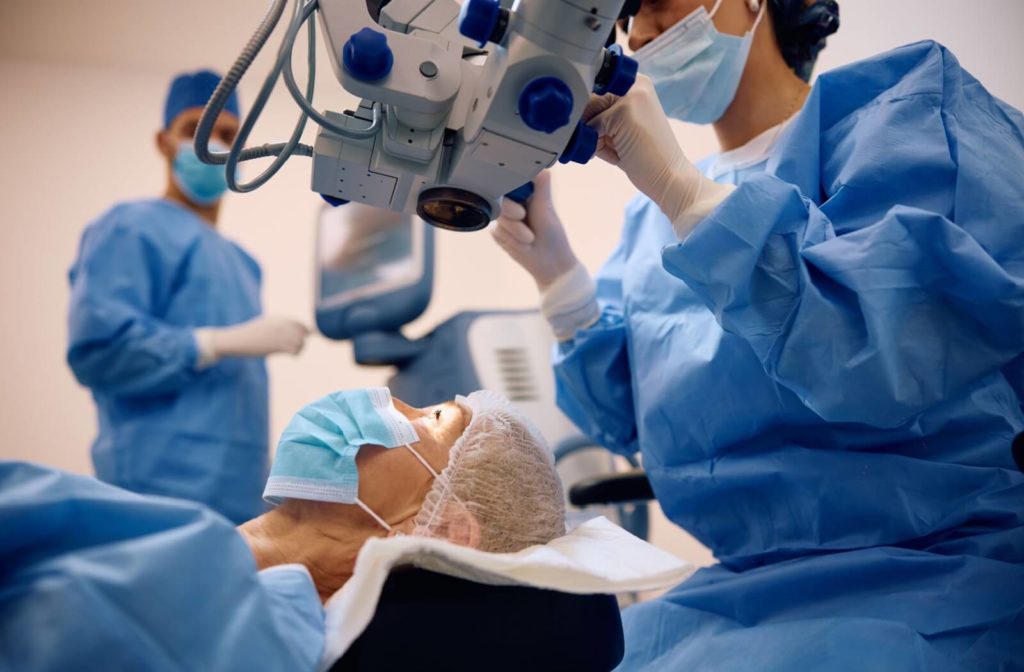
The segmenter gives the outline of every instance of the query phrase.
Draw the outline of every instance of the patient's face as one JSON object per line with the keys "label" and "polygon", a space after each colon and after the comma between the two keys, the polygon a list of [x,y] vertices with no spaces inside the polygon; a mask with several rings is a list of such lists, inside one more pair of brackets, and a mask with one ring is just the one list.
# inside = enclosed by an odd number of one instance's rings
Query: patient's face
{"label": "patient's face", "polygon": [[[384,529],[358,507],[345,504],[290,498],[273,510],[239,527],[239,531],[253,550],[259,568],[290,562],[301,562],[311,571],[321,596],[325,600],[345,583],[351,575],[358,552],[368,537],[384,535]],[[412,532],[414,519],[433,483],[431,472],[405,447],[387,448],[365,444],[359,448],[356,459],[359,476],[359,499],[389,524],[394,532]],[[438,474],[447,466],[451,449],[464,432],[471,418],[470,411],[450,402],[423,408],[414,408],[394,399],[395,407],[413,424],[419,441],[412,446]]]}
{"label": "patient's face", "polygon": [[[388,449],[377,446],[364,446],[359,449],[356,460],[359,473],[359,496],[362,501],[391,524],[405,520],[416,514],[433,482],[433,476],[411,452],[403,447]],[[470,412],[451,401],[422,408],[414,408],[395,398],[394,405],[414,426],[420,441],[412,446],[438,474],[447,466],[450,450],[466,428],[470,420]]]}
{"label": "patient's face", "polygon": [[[394,531],[411,532],[413,520],[433,482],[433,476],[406,447],[387,448],[365,444],[359,448],[356,459],[359,476],[359,499],[390,525]],[[361,545],[364,532],[376,537],[386,531],[356,506],[303,499],[289,498],[272,512],[280,519],[287,521],[277,532],[290,534],[294,538],[301,538],[304,558],[316,557],[322,568],[341,567],[340,574],[347,570],[358,548],[349,548],[333,543],[341,539],[356,541]],[[420,408],[411,407],[394,398],[395,406],[413,425],[420,440],[411,446],[439,473],[447,466],[450,451],[469,423],[471,412],[451,402]]]}

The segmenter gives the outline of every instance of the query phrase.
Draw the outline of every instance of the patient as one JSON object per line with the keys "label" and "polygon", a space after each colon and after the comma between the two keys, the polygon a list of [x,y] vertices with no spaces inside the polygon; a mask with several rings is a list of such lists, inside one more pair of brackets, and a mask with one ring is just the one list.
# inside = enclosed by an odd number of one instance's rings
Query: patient
{"label": "patient", "polygon": [[282,435],[264,496],[278,507],[236,529],[225,518],[194,502],[133,493],[96,480],[32,464],[0,461],[0,607],[0,669],[73,670],[102,659],[104,669],[258,670],[315,670],[324,644],[324,601],[351,577],[358,551],[366,539],[400,533],[436,537],[487,551],[510,552],[563,535],[564,499],[551,457],[538,433],[499,396],[484,392],[421,410],[393,401],[386,389],[334,393],[300,410]]}
{"label": "patient", "polygon": [[279,506],[237,528],[252,550],[259,568],[299,562],[309,570],[323,602],[351,578],[358,553],[366,539],[401,534],[437,537],[458,544],[492,552],[513,552],[535,544],[543,544],[565,533],[563,492],[549,450],[540,434],[501,396],[481,390],[458,400],[420,409],[391,398],[386,389],[378,388],[332,394],[300,411],[282,435],[264,498]]}

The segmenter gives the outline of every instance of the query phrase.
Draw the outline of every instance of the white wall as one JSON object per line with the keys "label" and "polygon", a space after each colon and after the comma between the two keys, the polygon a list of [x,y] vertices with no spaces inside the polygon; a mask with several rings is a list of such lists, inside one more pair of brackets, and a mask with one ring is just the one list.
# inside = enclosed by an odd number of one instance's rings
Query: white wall
{"label": "white wall", "polygon": [[[2,339],[0,343],[0,426],[6,428],[0,458],[30,459],[89,474],[88,446],[96,430],[90,396],[77,385],[64,363],[67,273],[83,226],[117,200],[157,194],[162,185],[163,169],[151,139],[159,124],[165,87],[175,70],[206,65],[225,69],[266,5],[245,0],[156,2],[130,0],[52,1],[6,0],[0,6],[0,149],[0,215]],[[1014,0],[965,3],[952,0],[847,0],[842,3],[843,27],[821,59],[823,68],[834,67],[902,43],[930,37],[945,42],[989,89],[1015,106],[1024,106],[1024,82],[1017,71],[1024,55],[1015,31],[1024,23],[1024,3]],[[273,182],[256,192],[227,198],[221,228],[259,258],[265,271],[266,312],[311,319],[313,221],[320,200],[308,190],[308,159],[295,159]],[[486,234],[468,235],[439,232],[435,298],[426,315],[409,329],[415,335],[460,309],[533,307],[536,296],[531,282],[503,256]],[[632,188],[613,168],[597,163],[556,169],[556,199],[580,258],[595,271],[617,241],[622,211]],[[383,383],[388,371],[354,367],[349,346],[316,337],[298,359],[272,358],[272,434],[276,434],[300,405],[334,388]],[[280,139],[288,133],[295,112],[281,91],[257,131],[257,141]],[[654,540],[703,564],[710,556],[662,521],[655,526]],[[715,144],[709,129],[678,126],[680,141],[694,159],[712,150]],[[336,90],[325,64],[318,88],[318,107],[350,106],[348,96]],[[258,82],[243,81],[243,103],[252,101]],[[265,57],[252,70],[263,73]]]}

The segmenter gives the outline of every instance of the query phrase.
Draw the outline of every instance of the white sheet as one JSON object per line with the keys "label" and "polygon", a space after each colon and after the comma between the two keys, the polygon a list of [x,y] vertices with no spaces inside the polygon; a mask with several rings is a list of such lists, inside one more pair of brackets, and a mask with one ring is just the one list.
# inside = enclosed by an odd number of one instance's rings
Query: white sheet
{"label": "white sheet", "polygon": [[369,540],[359,552],[353,577],[326,603],[326,641],[320,669],[327,670],[341,657],[371,621],[383,586],[391,569],[398,565],[410,565],[487,584],[532,586],[572,593],[615,593],[653,590],[675,585],[691,575],[695,567],[634,536],[601,517],[587,521],[568,534],[544,545],[531,547],[514,554],[487,553],[435,539],[409,536]]}

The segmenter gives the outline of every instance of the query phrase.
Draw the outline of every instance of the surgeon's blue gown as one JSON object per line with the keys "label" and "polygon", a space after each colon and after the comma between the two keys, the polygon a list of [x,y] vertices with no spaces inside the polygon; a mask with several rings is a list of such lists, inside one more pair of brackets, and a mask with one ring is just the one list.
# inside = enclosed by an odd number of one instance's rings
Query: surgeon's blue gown
{"label": "surgeon's blue gown", "polygon": [[136,492],[181,497],[206,504],[238,524],[263,512],[261,496],[268,472],[268,387],[264,361],[256,358],[228,358],[198,372],[194,328],[235,325],[260,315],[260,268],[238,245],[224,238],[189,210],[167,200],[153,199],[117,205],[87,228],[70,275],[72,291],[67,359],[78,380],[92,390],[98,409],[99,433],[92,448],[94,466],[100,479]]}
{"label": "surgeon's blue gown", "polygon": [[226,520],[198,504],[166,498],[137,495],[94,480],[24,463],[0,462],[0,633],[0,672],[32,672],[80,670],[221,671],[289,670],[298,672],[316,669],[324,641],[323,612],[315,586],[305,568],[291,564],[257,572],[255,560],[242,538]]}
{"label": "surgeon's blue gown", "polygon": [[739,188],[679,244],[661,211],[644,197],[630,204],[621,243],[598,277],[602,319],[561,346],[556,365],[560,406],[593,437],[623,454],[639,451],[665,514],[712,549],[719,561],[659,599],[625,611],[626,670],[1024,670],[1024,476],[1012,462],[1011,441],[1024,427],[1024,117],[991,95],[942,46],[926,41],[820,76],[802,112],[784,133],[766,163],[733,174]]}

